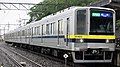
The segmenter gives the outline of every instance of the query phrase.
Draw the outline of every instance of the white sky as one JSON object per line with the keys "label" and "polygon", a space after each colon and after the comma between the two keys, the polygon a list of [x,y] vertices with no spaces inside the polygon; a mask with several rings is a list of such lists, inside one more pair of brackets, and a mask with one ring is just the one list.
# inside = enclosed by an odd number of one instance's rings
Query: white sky
{"label": "white sky", "polygon": [[[29,19],[30,18],[28,14],[27,16],[28,12],[28,11],[23,10],[25,11],[21,10],[0,10],[0,24],[9,24],[7,23],[12,24],[20,24],[19,20],[20,22],[21,20],[21,23],[25,22],[21,19]],[[4,2],[13,3],[35,3],[36,4],[43,1],[44,0],[0,0],[0,2]],[[18,27],[17,25],[15,26],[11,25],[9,29],[12,30]],[[3,28],[8,29],[8,26],[6,26],[0,25],[0,29],[1,29],[5,29]],[[0,4],[0,8],[6,8],[4,6]],[[0,30],[0,34],[3,34],[3,30],[1,32]],[[4,32],[9,32],[7,30]],[[11,8],[12,8],[12,7],[11,6]],[[27,23],[27,20],[26,21]]]}
{"label": "white sky", "polygon": [[0,2],[5,2],[18,3],[38,3],[44,0],[0,0]]}

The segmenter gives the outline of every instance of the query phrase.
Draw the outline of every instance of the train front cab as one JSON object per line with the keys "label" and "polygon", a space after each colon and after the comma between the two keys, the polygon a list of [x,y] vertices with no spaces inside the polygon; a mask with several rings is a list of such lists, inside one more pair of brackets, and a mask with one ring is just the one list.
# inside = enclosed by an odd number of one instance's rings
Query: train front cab
{"label": "train front cab", "polygon": [[95,63],[99,62],[97,63],[105,63],[105,62],[107,63],[112,62],[113,54],[113,53],[115,50],[115,14],[114,10],[108,9],[94,8],[91,8],[87,9],[78,9],[76,10],[76,14],[75,21],[76,19],[75,26],[76,24],[75,29],[75,34],[73,35],[67,35],[66,39],[67,38],[70,40],[67,42],[72,42],[70,43],[74,44],[72,51],[73,50],[72,54],[73,58],[73,61],[76,63],[91,63],[91,62]]}

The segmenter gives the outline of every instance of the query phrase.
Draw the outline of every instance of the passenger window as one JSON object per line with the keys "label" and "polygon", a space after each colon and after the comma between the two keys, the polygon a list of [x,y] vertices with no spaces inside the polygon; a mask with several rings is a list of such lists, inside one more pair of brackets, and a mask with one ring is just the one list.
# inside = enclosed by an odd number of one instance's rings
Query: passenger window
{"label": "passenger window", "polygon": [[49,34],[50,32],[49,28],[50,26],[48,23],[46,26],[46,34]]}
{"label": "passenger window", "polygon": [[59,32],[57,33],[62,34],[63,34],[63,20],[62,19],[58,21],[58,30]]}
{"label": "passenger window", "polygon": [[50,34],[52,34],[52,22],[50,25]]}
{"label": "passenger window", "polygon": [[34,30],[34,35],[37,35],[37,27],[35,27]]}
{"label": "passenger window", "polygon": [[53,23],[53,34],[57,33],[56,32],[56,25],[54,21]]}
{"label": "passenger window", "polygon": [[46,33],[46,28],[44,24],[43,26],[43,35],[47,34]]}
{"label": "passenger window", "polygon": [[37,35],[40,35],[40,26],[38,26],[37,29]]}
{"label": "passenger window", "polygon": [[31,28],[31,33],[30,31],[32,37],[33,33],[33,28]]}

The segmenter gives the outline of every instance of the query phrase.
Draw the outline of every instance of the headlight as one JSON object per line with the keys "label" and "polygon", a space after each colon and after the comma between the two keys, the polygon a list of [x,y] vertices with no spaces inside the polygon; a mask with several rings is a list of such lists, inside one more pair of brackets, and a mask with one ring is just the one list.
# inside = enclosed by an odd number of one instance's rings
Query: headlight
{"label": "headlight", "polygon": [[109,43],[109,40],[107,38],[106,43]]}
{"label": "headlight", "polygon": [[82,39],[80,39],[81,44],[83,42],[85,41]]}

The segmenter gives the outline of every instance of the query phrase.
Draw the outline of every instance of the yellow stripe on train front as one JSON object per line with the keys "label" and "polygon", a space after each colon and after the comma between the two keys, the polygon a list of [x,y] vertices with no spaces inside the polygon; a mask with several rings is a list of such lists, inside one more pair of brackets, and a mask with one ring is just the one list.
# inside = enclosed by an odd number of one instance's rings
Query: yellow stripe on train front
{"label": "yellow stripe on train front", "polygon": [[65,38],[74,39],[115,39],[115,35],[67,35],[69,36],[65,36]]}

